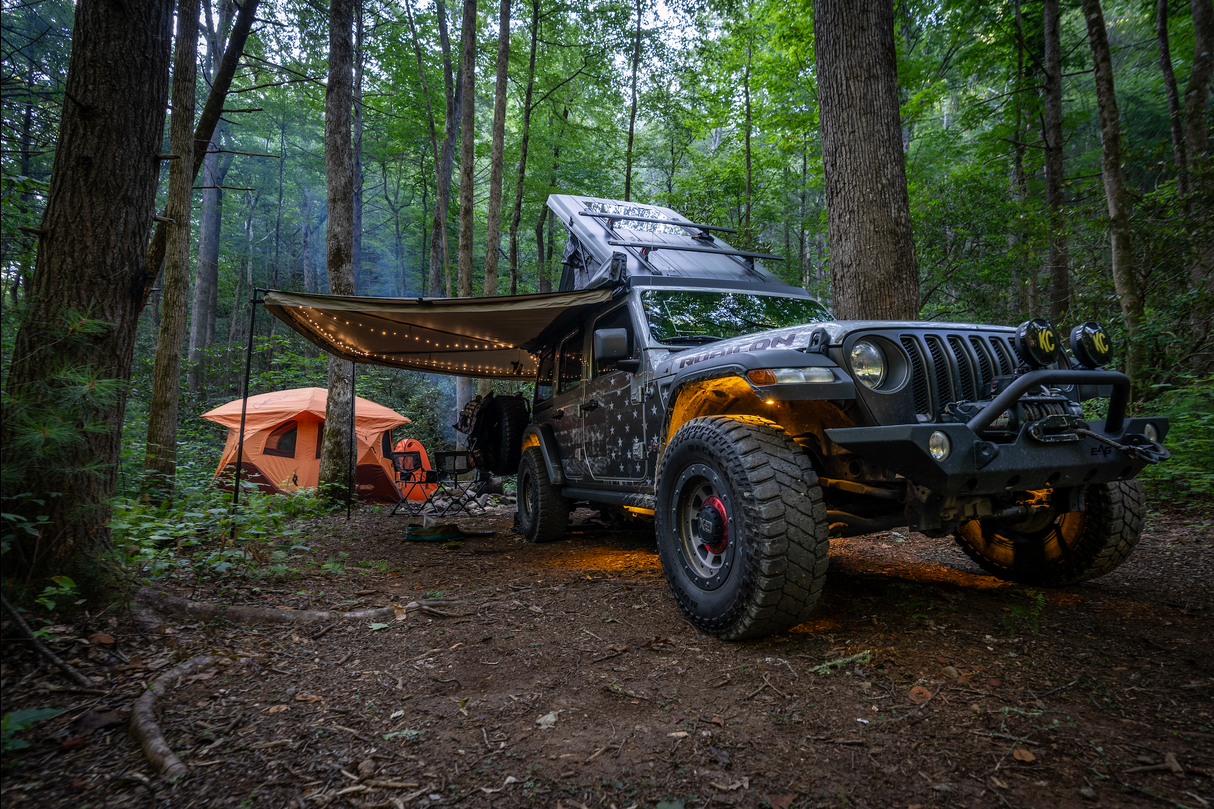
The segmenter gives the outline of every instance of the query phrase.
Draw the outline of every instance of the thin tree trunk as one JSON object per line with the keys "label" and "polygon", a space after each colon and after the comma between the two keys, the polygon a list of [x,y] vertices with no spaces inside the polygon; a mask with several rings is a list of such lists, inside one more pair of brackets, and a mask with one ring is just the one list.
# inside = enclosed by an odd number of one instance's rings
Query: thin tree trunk
{"label": "thin tree trunk", "polygon": [[284,187],[285,149],[285,129],[286,119],[284,114],[280,119],[280,136],[277,204],[275,209],[274,256],[271,287],[277,289],[279,284],[279,278],[281,255],[281,228],[283,212]]}
{"label": "thin tree trunk", "polygon": [[[5,447],[4,509],[36,521],[42,514],[49,522],[36,533],[17,532],[5,561],[6,576],[30,585],[51,574],[71,575],[84,592],[96,592],[107,569],[102,560],[110,547],[109,502],[115,490],[126,398],[122,390],[129,379],[141,300],[138,293],[155,205],[166,106],[174,3],[170,0],[120,4],[84,0],[77,5],[55,156],[42,220],[36,267],[28,291],[28,306],[17,329],[6,386],[8,397],[0,424],[0,446]],[[60,441],[45,458],[37,454],[40,438],[17,426],[21,414],[34,418],[61,416],[74,429],[71,439]],[[12,499],[22,492],[60,493],[36,502]],[[66,332],[65,320],[93,327]],[[73,406],[72,396],[84,396],[83,406]],[[101,393],[112,385],[113,396]]]}
{"label": "thin tree trunk", "polygon": [[[460,71],[463,93],[460,189],[458,260],[458,297],[469,297],[472,293],[472,264],[474,233],[474,220],[475,128],[474,124],[475,98],[476,26],[476,0],[465,0],[461,42],[461,60]],[[465,377],[456,377],[456,417],[471,398],[471,380]],[[457,447],[464,447],[464,437],[457,433]]]}
{"label": "thin tree trunk", "polygon": [[1177,189],[1181,196],[1187,195],[1188,176],[1182,110],[1171,58],[1167,23],[1168,13],[1168,0],[1157,0],[1156,30],[1160,64],[1165,86],[1169,114],[1170,132],[1177,178]]}
{"label": "thin tree trunk", "polygon": [[544,229],[548,215],[548,208],[546,203],[541,206],[541,210],[534,229],[535,238],[537,249],[537,284],[538,292],[546,293],[551,291],[551,283],[549,278],[547,262],[545,258],[545,246]]}
{"label": "thin tree trunk", "polygon": [[[216,69],[213,57],[223,43],[234,4],[221,0],[222,13],[218,30],[211,22],[210,4],[204,1],[208,26],[207,33],[208,51],[206,59],[206,75],[211,88],[193,134],[194,154],[191,178],[196,180],[208,149],[200,148],[201,144],[219,143],[216,134],[232,79],[239,64],[260,0],[247,0],[241,5],[221,60]],[[145,306],[158,277],[165,256],[166,238],[163,222],[156,226],[148,248],[141,309]]]}
{"label": "thin tree trunk", "polygon": [[1043,9],[1044,43],[1044,101],[1043,134],[1045,157],[1046,202],[1049,218],[1049,230],[1050,318],[1059,326],[1069,309],[1069,257],[1063,210],[1063,151],[1062,114],[1062,79],[1059,0],[1044,0]]}
{"label": "thin tree trunk", "polygon": [[353,103],[353,159],[352,258],[354,284],[356,289],[363,289],[362,237],[364,200],[363,195],[364,178],[363,161],[363,90],[364,54],[363,45],[364,27],[362,1],[357,0],[355,14],[355,37]]}
{"label": "thin tree trunk", "polygon": [[641,48],[641,33],[642,13],[641,0],[636,0],[636,22],[633,55],[631,69],[631,103],[626,154],[626,171],[624,193],[624,201],[631,201],[634,135],[638,106],[637,82]]}
{"label": "thin tree trunk", "polygon": [[518,288],[519,250],[518,239],[518,230],[520,225],[523,200],[523,194],[529,144],[536,57],[540,17],[539,12],[539,0],[532,0],[531,39],[528,72],[523,109],[523,123],[520,141],[520,153],[518,171],[509,234],[510,294],[516,296]]}
{"label": "thin tree trunk", "polygon": [[1087,27],[1094,68],[1095,84],[1101,129],[1102,155],[1102,172],[1110,224],[1112,275],[1127,330],[1127,348],[1125,372],[1134,384],[1141,369],[1141,351],[1138,344],[1138,332],[1143,321],[1143,301],[1140,294],[1131,242],[1130,201],[1121,168],[1122,157],[1120,124],[1116,98],[1112,62],[1105,24],[1099,0],[1080,0]]}
{"label": "thin tree trunk", "polygon": [[[325,107],[325,155],[327,190],[326,259],[330,294],[351,295],[356,293],[353,262],[353,200],[354,184],[351,136],[353,49],[351,40],[355,0],[331,0],[329,18],[329,52]],[[353,382],[350,361],[330,356],[328,371],[328,393],[324,436],[319,472],[320,486],[327,488],[330,499],[344,501],[351,459],[349,451],[351,411],[353,404]]]}
{"label": "thin tree trunk", "polygon": [[[1192,193],[1186,201],[1188,218],[1196,222],[1214,221],[1214,195],[1208,192],[1214,179],[1208,148],[1207,117],[1212,74],[1214,70],[1214,4],[1209,0],[1191,0],[1194,35],[1194,56],[1185,95],[1185,147]],[[1189,265],[1190,284],[1199,297],[1191,318],[1193,343],[1206,346],[1193,356],[1193,371],[1200,379],[1208,376],[1214,368],[1214,348],[1211,344],[1211,337],[1214,333],[1214,243],[1207,239],[1194,245],[1194,253]]]}
{"label": "thin tree trunk", "polygon": [[253,230],[255,209],[260,197],[260,193],[249,192],[247,196],[249,202],[244,226],[245,242],[245,254],[242,268],[238,263],[236,275],[237,283],[233,296],[227,344],[229,349],[243,336],[243,327],[244,321],[242,304],[245,285],[250,292],[253,288]]}
{"label": "thin tree trunk", "polygon": [[436,0],[444,74],[446,109],[444,136],[440,153],[436,155],[436,202],[432,226],[428,294],[433,297],[449,296],[450,290],[444,291],[444,278],[449,272],[449,257],[447,231],[447,223],[454,159],[455,144],[459,136],[463,97],[463,87],[462,76],[453,78],[451,64],[451,48],[447,25],[446,8],[442,0]]}
{"label": "thin tree trunk", "polygon": [[[499,35],[490,167],[489,195],[487,215],[486,236],[485,272],[483,294],[487,296],[496,296],[498,284],[498,271],[501,235],[500,231],[502,192],[504,168],[504,146],[509,54],[511,0],[501,0],[499,16]],[[491,380],[484,379],[479,382],[478,391],[482,396],[487,395],[491,388]]]}
{"label": "thin tree trunk", "polygon": [[197,268],[196,266],[189,338],[189,358],[192,363],[188,375],[188,388],[197,394],[202,388],[202,362],[204,350],[211,345],[213,335],[218,278],[218,262],[221,236],[223,196],[222,184],[232,161],[232,155],[217,152],[224,128],[218,127],[215,133],[215,139],[208,147],[202,173],[203,184]]}
{"label": "thin tree trunk", "polygon": [[314,226],[311,221],[312,215],[312,202],[310,190],[305,186],[301,198],[301,217],[302,221],[301,234],[301,265],[305,292],[312,294],[318,291],[317,279],[312,254],[313,248],[312,239]]}
{"label": "thin tree trunk", "polygon": [[744,73],[743,89],[745,110],[745,198],[743,224],[743,245],[748,249],[753,246],[754,240],[751,225],[752,203],[752,109],[750,90],[751,55],[751,47],[748,43],[746,51],[747,61]]}
{"label": "thin tree trunk", "polygon": [[[1016,43],[1017,59],[1014,136],[1011,184],[1012,195],[1018,206],[1023,207],[1028,198],[1028,183],[1024,165],[1025,149],[1025,127],[1022,97],[1022,88],[1026,77],[1025,72],[1024,26],[1021,2],[1017,0],[1015,6]],[[1030,317],[1037,316],[1039,312],[1038,269],[1035,261],[1022,261],[1027,277],[1024,282],[1020,300],[1022,311]],[[1014,223],[1008,233],[1009,251],[1015,250],[1024,238],[1023,230]]]}
{"label": "thin tree trunk", "polygon": [[1214,74],[1214,4],[1209,0],[1191,0],[1195,47],[1193,60],[1185,95],[1185,133],[1186,155],[1190,167],[1206,156],[1209,148],[1206,121],[1211,85],[1211,79]]}
{"label": "thin tree trunk", "polygon": [[180,0],[177,9],[170,126],[170,150],[178,159],[170,161],[168,199],[165,210],[167,218],[173,219],[168,235],[162,295],[160,325],[153,368],[144,462],[146,491],[159,499],[171,499],[175,474],[182,345],[187,325],[191,239],[193,142],[199,6],[199,0]]}
{"label": "thin tree trunk", "polygon": [[840,0],[815,0],[813,7],[832,280],[836,315],[842,319],[915,320],[918,316],[918,271],[911,225],[899,115],[892,5],[881,0],[866,0],[858,4]]}

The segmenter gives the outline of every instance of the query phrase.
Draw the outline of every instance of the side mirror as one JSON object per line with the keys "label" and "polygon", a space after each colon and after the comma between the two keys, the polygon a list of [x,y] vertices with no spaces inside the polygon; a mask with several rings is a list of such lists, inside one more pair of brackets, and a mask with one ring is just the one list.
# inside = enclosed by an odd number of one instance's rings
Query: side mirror
{"label": "side mirror", "polygon": [[628,345],[628,331],[623,328],[598,329],[593,334],[595,359],[602,362],[608,362],[620,360],[628,357],[630,353]]}

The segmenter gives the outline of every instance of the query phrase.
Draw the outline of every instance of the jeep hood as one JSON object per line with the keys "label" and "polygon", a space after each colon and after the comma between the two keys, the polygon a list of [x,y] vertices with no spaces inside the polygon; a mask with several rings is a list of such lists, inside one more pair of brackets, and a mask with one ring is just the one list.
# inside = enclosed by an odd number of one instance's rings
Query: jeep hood
{"label": "jeep hood", "polygon": [[538,369],[532,352],[542,332],[559,320],[575,319],[586,309],[612,299],[610,288],[569,292],[486,298],[383,298],[267,292],[264,306],[290,327],[329,354],[353,361],[427,372],[478,378],[534,379]]}

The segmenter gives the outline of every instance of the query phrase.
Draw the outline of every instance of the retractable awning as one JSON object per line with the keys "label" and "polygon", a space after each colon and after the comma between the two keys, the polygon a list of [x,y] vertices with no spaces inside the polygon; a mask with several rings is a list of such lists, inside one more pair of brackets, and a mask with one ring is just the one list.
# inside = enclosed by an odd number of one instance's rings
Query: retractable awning
{"label": "retractable awning", "polygon": [[264,306],[290,327],[330,354],[357,362],[478,378],[534,378],[537,372],[536,359],[532,354],[543,331],[574,320],[585,310],[612,298],[610,288],[569,292],[486,298],[382,298],[267,292]]}

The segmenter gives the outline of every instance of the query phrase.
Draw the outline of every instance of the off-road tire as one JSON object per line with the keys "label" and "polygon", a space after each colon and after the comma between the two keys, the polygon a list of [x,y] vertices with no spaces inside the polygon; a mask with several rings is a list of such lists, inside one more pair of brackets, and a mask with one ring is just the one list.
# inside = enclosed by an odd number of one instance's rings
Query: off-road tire
{"label": "off-road tire", "polygon": [[1136,480],[1090,485],[1086,492],[1086,511],[1059,514],[1047,525],[1030,531],[1018,530],[1017,525],[994,520],[968,522],[958,528],[954,536],[966,554],[986,572],[1001,579],[1036,586],[1066,586],[1105,575],[1119,566],[1128,558],[1142,536],[1145,510],[1142,483]]}
{"label": "off-road tire", "polygon": [[551,542],[562,538],[567,533],[572,502],[559,494],[559,490],[551,483],[541,450],[537,447],[530,447],[522,451],[518,471],[516,509],[519,530],[528,541],[536,543]]}
{"label": "off-road tire", "polygon": [[523,433],[529,421],[529,415],[525,401],[515,396],[504,395],[491,397],[481,405],[470,441],[476,467],[494,474],[510,474],[519,468]]}
{"label": "off-road tire", "polygon": [[[765,636],[784,631],[805,621],[822,592],[828,563],[827,515],[821,490],[809,458],[778,424],[753,416],[715,417],[693,419],[678,430],[665,452],[658,475],[655,522],[659,552],[665,576],[678,605],[692,624],[708,634],[731,640]],[[714,557],[711,545],[695,540],[690,528],[701,523],[688,517],[699,498],[704,505],[715,497],[727,518],[727,545]]]}

